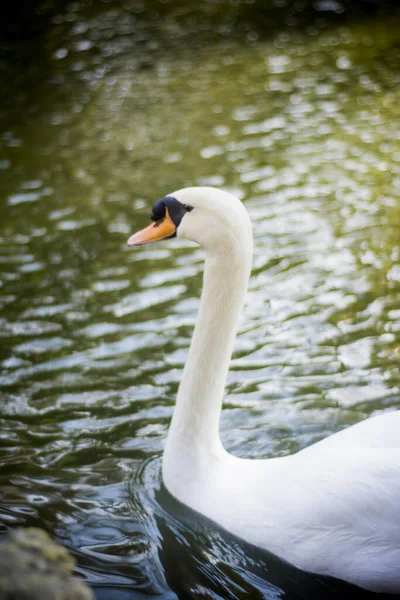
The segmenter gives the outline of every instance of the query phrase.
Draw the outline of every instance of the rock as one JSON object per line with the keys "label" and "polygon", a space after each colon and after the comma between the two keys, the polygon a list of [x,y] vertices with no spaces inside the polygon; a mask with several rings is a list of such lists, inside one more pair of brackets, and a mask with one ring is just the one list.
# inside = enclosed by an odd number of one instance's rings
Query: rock
{"label": "rock", "polygon": [[66,549],[52,541],[46,532],[38,528],[20,528],[12,531],[8,537],[0,541],[0,600],[94,600],[94,595],[88,586],[81,580],[73,576],[75,561]]}

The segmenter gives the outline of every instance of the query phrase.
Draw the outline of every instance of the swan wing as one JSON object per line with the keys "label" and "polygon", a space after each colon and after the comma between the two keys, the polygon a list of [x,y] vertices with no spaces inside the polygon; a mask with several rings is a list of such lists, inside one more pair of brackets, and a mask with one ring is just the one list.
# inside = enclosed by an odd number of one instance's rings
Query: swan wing
{"label": "swan wing", "polygon": [[237,461],[229,476],[226,471],[223,510],[210,516],[224,527],[250,542],[268,550],[306,571],[334,576],[375,591],[400,593],[400,448],[373,448],[350,446],[325,446],[312,453],[300,452],[294,456],[268,461]]}
{"label": "swan wing", "polygon": [[[298,470],[303,472],[305,483],[303,488],[298,480],[302,516],[295,509],[294,516],[306,536],[298,545],[298,558],[293,562],[304,569],[334,575],[375,591],[400,592],[400,448],[355,447],[350,445],[339,448],[331,446],[317,456],[304,455],[301,461],[305,464]],[[305,470],[312,470],[313,474],[305,478]]]}

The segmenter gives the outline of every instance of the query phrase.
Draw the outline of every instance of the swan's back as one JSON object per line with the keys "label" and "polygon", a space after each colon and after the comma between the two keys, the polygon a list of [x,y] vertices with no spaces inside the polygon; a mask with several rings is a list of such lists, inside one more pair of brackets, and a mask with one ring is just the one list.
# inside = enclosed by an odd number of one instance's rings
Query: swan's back
{"label": "swan's back", "polygon": [[[230,500],[224,504],[224,514],[219,514],[217,520],[227,528],[257,545],[266,548],[304,570],[338,577],[372,590],[386,592],[400,592],[400,448],[371,448],[348,444],[342,446],[322,443],[313,445],[309,450],[285,458],[262,461],[243,461],[235,458],[223,483],[225,499],[229,478]],[[236,518],[242,506],[241,519]]]}
{"label": "swan's back", "polygon": [[359,446],[369,448],[400,448],[400,411],[384,412],[379,415],[366,419],[352,426],[338,432],[304,449],[301,453],[319,452],[320,448],[327,447]]}
{"label": "swan's back", "polygon": [[[400,448],[364,447],[349,444],[340,448],[331,444],[319,448],[319,452],[297,455],[300,465],[296,465],[305,483],[299,498],[305,507],[305,517],[309,516],[309,522],[304,523],[307,534],[305,543],[301,544],[301,561],[305,570],[314,570],[317,564],[319,573],[328,572],[368,588],[387,592],[400,591],[399,565],[400,561]],[[308,567],[305,562],[307,549],[310,553]],[[306,470],[314,473],[307,477]]]}
{"label": "swan's back", "polygon": [[[391,412],[369,419],[329,437],[291,456],[274,459],[249,461],[226,455],[208,471],[207,478],[196,491],[196,499],[192,498],[191,502],[201,512],[206,512],[224,527],[256,545],[267,549],[304,570],[321,574],[328,574],[372,590],[383,592],[400,592],[400,412]],[[205,497],[214,499],[208,506],[202,506]]]}

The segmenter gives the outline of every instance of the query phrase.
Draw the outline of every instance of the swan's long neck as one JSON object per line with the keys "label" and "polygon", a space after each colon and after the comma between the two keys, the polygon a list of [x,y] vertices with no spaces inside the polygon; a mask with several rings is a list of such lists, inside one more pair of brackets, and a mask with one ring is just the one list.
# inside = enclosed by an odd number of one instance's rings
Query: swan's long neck
{"label": "swan's long neck", "polygon": [[203,288],[199,312],[179,390],[165,450],[163,467],[164,480],[169,488],[169,478],[179,477],[179,473],[199,470],[206,466],[210,458],[217,456],[222,450],[218,429],[225,383],[239,320],[245,297],[251,266],[251,243],[247,244],[231,244],[229,248],[214,253],[208,252],[206,256]]}

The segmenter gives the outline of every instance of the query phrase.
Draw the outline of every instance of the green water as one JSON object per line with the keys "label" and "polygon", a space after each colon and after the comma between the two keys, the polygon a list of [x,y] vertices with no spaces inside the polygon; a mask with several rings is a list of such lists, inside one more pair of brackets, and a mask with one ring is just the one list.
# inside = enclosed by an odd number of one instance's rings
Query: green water
{"label": "green water", "polygon": [[202,250],[176,240],[134,250],[125,247],[128,236],[147,223],[153,201],[185,185],[214,185],[235,192],[245,203],[253,222],[255,247],[253,275],[228,380],[220,433],[226,448],[241,457],[260,458],[289,454],[367,416],[399,407],[400,275],[400,13],[353,15],[318,12],[281,19],[281,13],[261,11],[258,5],[112,2],[87,5],[76,2],[51,14],[39,36],[22,42],[3,42],[0,152],[0,523],[1,531],[19,525],[41,525],[76,554],[80,571],[96,589],[110,585],[141,598],[155,592],[172,599],[180,586],[170,574],[162,540],[179,541],[185,535],[213,553],[224,595],[211,595],[213,572],[184,583],[193,597],[263,598],[280,596],[285,585],[249,580],[235,588],[229,544],[222,549],[211,528],[204,543],[188,528],[179,534],[179,516],[172,517],[163,505],[160,487],[160,458],[199,302],[202,268]]}

